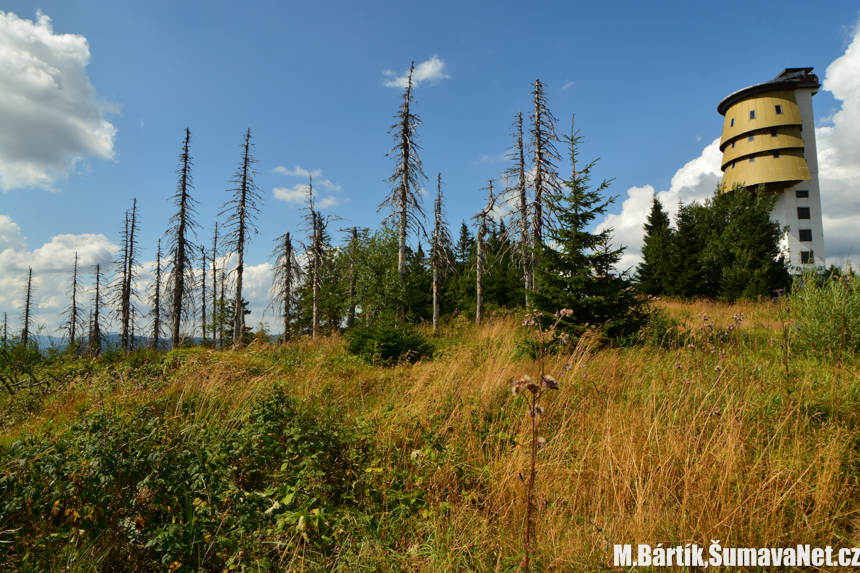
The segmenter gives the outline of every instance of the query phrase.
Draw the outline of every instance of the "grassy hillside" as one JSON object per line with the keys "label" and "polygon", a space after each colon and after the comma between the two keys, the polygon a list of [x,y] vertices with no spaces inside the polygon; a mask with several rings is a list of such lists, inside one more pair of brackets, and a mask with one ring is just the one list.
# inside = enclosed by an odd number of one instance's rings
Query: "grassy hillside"
{"label": "grassy hillside", "polygon": [[[521,560],[526,503],[520,474],[528,469],[531,438],[525,397],[511,394],[511,383],[525,373],[536,377],[541,365],[527,356],[530,332],[517,317],[499,317],[479,329],[459,319],[434,338],[435,358],[410,365],[372,366],[347,353],[344,339],[301,340],[284,347],[256,345],[241,351],[216,352],[202,348],[71,361],[45,361],[35,375],[49,371],[58,381],[47,395],[21,394],[0,398],[0,563],[0,571],[515,571]],[[860,381],[854,353],[804,347],[790,313],[770,302],[739,304],[660,302],[665,316],[634,348],[601,347],[589,336],[545,359],[544,368],[559,381],[560,391],[545,396],[541,432],[548,442],[538,455],[536,564],[541,571],[611,570],[613,543],[684,545],[720,539],[723,547],[860,546]]]}

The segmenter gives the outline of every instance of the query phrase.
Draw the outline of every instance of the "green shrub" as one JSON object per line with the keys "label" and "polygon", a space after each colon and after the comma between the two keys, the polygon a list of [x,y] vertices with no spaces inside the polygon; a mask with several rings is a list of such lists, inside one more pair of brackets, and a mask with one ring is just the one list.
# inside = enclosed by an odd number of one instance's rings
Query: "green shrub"
{"label": "green shrub", "polygon": [[347,349],[349,353],[355,355],[372,364],[390,364],[401,361],[406,361],[413,363],[425,357],[430,358],[433,354],[434,348],[426,337],[412,328],[404,327],[380,326],[376,327],[357,327],[349,333]]}
{"label": "green shrub", "polygon": [[860,277],[850,271],[841,277],[834,275],[831,279],[821,280],[816,275],[810,274],[796,280],[789,298],[789,309],[795,320],[796,333],[801,347],[820,355],[824,354],[836,357],[841,347],[843,351],[860,350]]}

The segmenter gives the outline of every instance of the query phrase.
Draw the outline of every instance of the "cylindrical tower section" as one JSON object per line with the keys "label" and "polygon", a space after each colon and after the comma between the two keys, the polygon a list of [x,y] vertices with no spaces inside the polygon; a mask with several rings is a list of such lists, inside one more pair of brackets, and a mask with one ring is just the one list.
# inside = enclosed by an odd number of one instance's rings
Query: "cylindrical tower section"
{"label": "cylindrical tower section", "polygon": [[788,252],[793,272],[824,266],[824,250],[814,126],[811,98],[821,86],[810,68],[788,68],[773,80],[737,91],[724,99],[717,108],[725,118],[720,145],[723,156],[721,164],[723,190],[729,191],[738,185],[752,191],[764,184],[765,192],[778,194],[770,217],[789,229],[783,240],[783,247]]}

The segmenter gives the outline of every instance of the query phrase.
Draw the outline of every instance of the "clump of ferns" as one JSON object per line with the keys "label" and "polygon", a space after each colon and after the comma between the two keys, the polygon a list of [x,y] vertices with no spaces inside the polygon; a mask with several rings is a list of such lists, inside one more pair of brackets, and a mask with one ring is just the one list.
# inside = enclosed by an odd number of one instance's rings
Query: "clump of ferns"
{"label": "clump of ferns", "polygon": [[[558,324],[565,318],[572,317],[573,311],[569,309],[563,309],[554,314],[555,321],[548,329],[542,329],[540,325],[544,315],[538,312],[532,313],[523,321],[523,325],[534,329],[535,334],[533,340],[535,351],[539,366],[539,372],[535,380],[526,373],[513,383],[512,390],[514,396],[524,396],[528,403],[527,413],[530,419],[530,432],[531,442],[529,466],[526,478],[521,471],[518,476],[526,490],[526,525],[523,544],[524,556],[517,570],[529,573],[531,556],[534,551],[536,536],[536,527],[537,508],[535,503],[536,467],[538,450],[546,446],[546,438],[538,434],[538,426],[545,411],[541,401],[546,391],[559,389],[559,384],[553,376],[545,372],[545,357],[553,352],[555,345],[569,343],[568,336],[557,331]],[[563,368],[560,374],[560,379],[570,368],[572,363],[568,362]]]}

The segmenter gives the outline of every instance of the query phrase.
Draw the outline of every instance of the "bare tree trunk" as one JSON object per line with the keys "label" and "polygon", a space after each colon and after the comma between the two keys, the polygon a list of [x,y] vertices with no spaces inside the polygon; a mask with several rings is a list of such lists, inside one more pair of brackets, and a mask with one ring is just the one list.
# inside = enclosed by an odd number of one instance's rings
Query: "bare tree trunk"
{"label": "bare tree trunk", "polygon": [[487,205],[477,216],[479,224],[478,232],[476,238],[476,264],[477,286],[476,325],[480,325],[483,318],[483,283],[484,261],[484,238],[487,232],[487,220],[494,206],[495,200],[493,193],[493,181],[490,179],[488,188],[489,196]]}
{"label": "bare tree trunk", "polygon": [[215,323],[217,315],[217,272],[218,224],[216,221],[214,230],[212,254],[212,314],[211,314],[213,322],[212,328],[213,346],[214,348],[216,341],[216,325]]}
{"label": "bare tree trunk", "polygon": [[287,276],[285,277],[284,290],[283,312],[284,330],[284,341],[285,345],[289,341],[290,337],[291,306],[292,286],[292,263],[293,255],[291,241],[289,232],[285,233],[284,254]]}
{"label": "bare tree trunk", "polygon": [[179,347],[183,304],[188,286],[186,282],[186,275],[189,269],[192,246],[188,237],[189,232],[193,232],[194,223],[191,218],[192,212],[192,201],[189,195],[191,187],[191,158],[189,154],[190,136],[190,130],[186,127],[186,135],[180,159],[180,168],[178,172],[180,176],[178,190],[175,198],[179,208],[178,214],[174,216],[175,225],[174,236],[170,247],[173,255],[172,316],[171,340],[173,349]]}
{"label": "bare tree trunk", "polygon": [[257,174],[252,165],[257,162],[250,153],[254,147],[251,141],[250,128],[244,136],[244,142],[241,146],[243,151],[241,163],[233,181],[237,186],[234,190],[234,198],[225,204],[222,213],[231,212],[228,221],[228,226],[231,230],[228,236],[228,245],[237,252],[238,260],[236,271],[236,290],[234,312],[234,322],[233,345],[239,348],[244,344],[245,325],[243,301],[242,297],[245,243],[250,240],[248,235],[252,232],[257,233],[254,221],[259,210],[258,204],[262,199],[252,177]]}
{"label": "bare tree trunk", "polygon": [[28,267],[28,280],[24,300],[24,304],[22,320],[23,323],[21,339],[21,343],[23,347],[27,347],[29,340],[30,323],[32,319],[32,268]]}
{"label": "bare tree trunk", "polygon": [[433,328],[435,333],[439,327],[439,300],[440,274],[443,264],[448,265],[448,250],[451,244],[451,239],[445,222],[441,184],[441,172],[437,176],[437,197],[434,203],[434,225],[432,251],[431,253],[433,305]]}
{"label": "bare tree trunk", "polygon": [[78,254],[76,250],[75,255],[72,282],[72,295],[69,320],[69,328],[70,338],[69,342],[70,346],[74,346],[76,335],[76,328],[78,320],[77,294],[78,286],[77,274],[78,258]]}
{"label": "bare tree trunk", "polygon": [[[225,290],[226,276],[222,267],[221,274],[221,286],[220,297],[221,303],[223,308],[225,300]],[[224,329],[223,320],[219,320],[219,348],[223,348],[224,344]]]}
{"label": "bare tree trunk", "polygon": [[160,345],[161,329],[161,309],[162,303],[161,299],[162,293],[162,266],[161,261],[162,257],[161,242],[159,238],[157,250],[155,275],[154,290],[151,300],[153,320],[152,327],[152,344],[154,349],[158,350]]}
{"label": "bare tree trunk", "polygon": [[206,275],[207,271],[206,264],[207,260],[204,247],[201,245],[200,249],[201,253],[201,259],[202,263],[201,276],[202,283],[201,287],[202,329],[202,340],[203,344],[206,344],[207,327],[206,304]]}
{"label": "bare tree trunk", "polygon": [[523,143],[522,126],[522,113],[518,111],[517,118],[517,148],[518,162],[517,167],[520,222],[520,236],[521,260],[523,267],[523,279],[525,295],[525,307],[529,308],[529,292],[532,287],[530,260],[528,215],[527,191],[525,175],[525,159]]}
{"label": "bare tree trunk", "polygon": [[313,308],[312,336],[314,340],[318,339],[320,327],[319,313],[320,299],[320,285],[319,278],[321,263],[320,259],[321,237],[322,232],[320,228],[321,226],[320,215],[313,213],[314,220],[313,227],[313,265],[312,269]]}
{"label": "bare tree trunk", "polygon": [[349,296],[350,304],[347,319],[347,328],[353,328],[355,324],[356,303],[355,300],[356,276],[355,269],[356,260],[355,262],[358,236],[358,228],[356,227],[351,228],[352,234],[350,264],[350,275]]}
{"label": "bare tree trunk", "polygon": [[100,285],[101,281],[100,266],[98,263],[96,269],[95,294],[92,313],[92,319],[90,331],[89,342],[92,353],[97,356],[101,354],[102,336],[100,318],[100,309],[102,304],[100,294]]}

